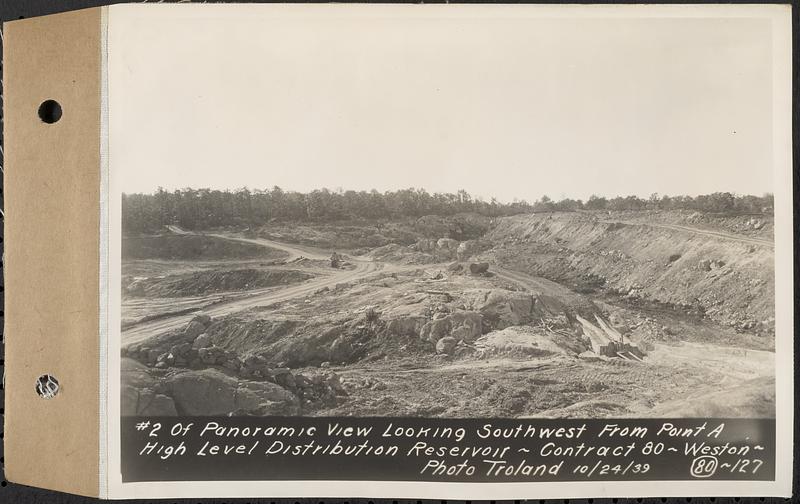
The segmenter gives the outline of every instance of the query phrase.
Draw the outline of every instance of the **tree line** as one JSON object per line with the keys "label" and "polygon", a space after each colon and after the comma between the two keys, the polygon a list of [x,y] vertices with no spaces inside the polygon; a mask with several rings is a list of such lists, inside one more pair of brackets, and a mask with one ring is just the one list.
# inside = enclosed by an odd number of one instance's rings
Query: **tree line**
{"label": "tree line", "polygon": [[259,226],[271,221],[293,221],[320,222],[356,219],[394,219],[435,215],[447,216],[462,213],[475,213],[490,217],[496,217],[543,211],[679,209],[724,213],[760,213],[772,211],[772,195],[759,196],[744,196],[724,193],[696,196],[660,196],[654,193],[648,200],[634,196],[609,198],[592,195],[587,201],[566,198],[555,202],[545,195],[533,204],[521,199],[505,204],[493,198],[487,201],[461,190],[455,193],[429,193],[425,190],[412,188],[386,192],[320,189],[305,193],[281,190],[278,186],[264,190],[243,188],[234,190],[186,189],[167,191],[161,188],[151,194],[122,194],[122,224],[124,233],[145,233],[158,231],[166,225],[177,225],[189,230],[204,229],[225,226]]}

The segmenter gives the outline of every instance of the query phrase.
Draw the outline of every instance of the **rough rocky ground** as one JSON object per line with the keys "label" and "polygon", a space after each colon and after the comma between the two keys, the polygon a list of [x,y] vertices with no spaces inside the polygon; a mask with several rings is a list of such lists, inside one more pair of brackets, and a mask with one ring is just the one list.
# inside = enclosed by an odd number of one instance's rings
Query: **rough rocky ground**
{"label": "rough rocky ground", "polygon": [[[763,223],[753,233],[734,234],[739,224],[732,218],[693,217],[703,228],[682,229],[690,216],[668,214],[649,217],[601,213],[526,215],[493,220],[468,216],[425,218],[415,222],[320,226],[315,229],[279,225],[242,234],[214,230],[213,236],[183,235],[152,238],[122,264],[134,285],[123,300],[123,414],[347,415],[552,417],[677,416],[774,416],[774,342],[772,250],[766,241],[771,226]],[[596,334],[637,344],[646,354],[642,362],[596,354]],[[340,251],[334,269],[328,259],[335,243]]]}
{"label": "rough rocky ground", "polygon": [[653,302],[698,313],[720,324],[769,338],[774,332],[774,253],[770,240],[731,235],[728,231],[699,229],[688,231],[661,225],[668,218],[630,221],[630,215],[622,216],[625,221],[603,214],[577,212],[504,218],[487,236],[496,244],[492,251],[493,259],[511,269],[555,280],[580,292],[616,294],[634,302]]}

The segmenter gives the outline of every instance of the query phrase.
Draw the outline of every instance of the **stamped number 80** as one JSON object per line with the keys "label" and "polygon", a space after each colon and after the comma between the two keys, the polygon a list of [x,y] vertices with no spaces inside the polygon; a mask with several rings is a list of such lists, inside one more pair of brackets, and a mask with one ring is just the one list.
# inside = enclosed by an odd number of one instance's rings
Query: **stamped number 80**
{"label": "stamped number 80", "polygon": [[698,478],[706,478],[712,476],[716,471],[718,464],[717,458],[713,456],[701,456],[693,460],[690,471],[692,476]]}

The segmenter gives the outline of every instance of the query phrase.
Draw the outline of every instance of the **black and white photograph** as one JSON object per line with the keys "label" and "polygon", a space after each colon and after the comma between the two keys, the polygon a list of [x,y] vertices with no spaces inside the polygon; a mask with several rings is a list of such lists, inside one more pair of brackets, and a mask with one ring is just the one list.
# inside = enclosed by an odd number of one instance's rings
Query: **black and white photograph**
{"label": "black and white photograph", "polygon": [[[678,492],[667,480],[698,479],[740,480],[728,488],[747,493],[746,480],[776,480],[775,453],[783,443],[791,365],[791,299],[785,296],[790,249],[788,117],[785,20],[779,8],[624,7],[460,6],[350,6],[260,6],[236,11],[202,6],[110,10],[107,35],[110,310],[110,383],[120,385],[108,411],[118,412],[122,444],[122,485],[151,481],[311,480],[508,482],[651,479],[663,482],[657,491]],[[570,466],[575,459],[605,454],[601,446],[549,446],[550,429],[560,438],[614,439],[624,463]],[[483,458],[455,457],[463,449],[435,445],[436,438],[469,445]],[[183,435],[193,438],[191,463],[185,461]],[[551,491],[547,496],[590,496],[584,491]],[[239,459],[208,457],[238,449]],[[288,437],[317,433],[306,445]],[[223,495],[252,495],[244,485]],[[402,490],[411,497],[444,495]],[[660,463],[640,459],[665,452]],[[261,455],[272,464],[243,461]],[[387,444],[374,444],[373,427]]]}
{"label": "black and white photograph", "polygon": [[[774,286],[772,194],[737,194],[725,191],[698,195],[605,196],[507,201],[459,192],[432,192],[423,187],[392,190],[313,189],[303,193],[275,187],[264,190],[184,189],[123,196],[123,413],[159,415],[282,415],[472,417],[774,417]],[[472,175],[485,189],[509,179],[500,168]]]}
{"label": "black and white photograph", "polygon": [[[379,27],[365,28],[362,37],[341,41],[334,30],[314,31],[285,47],[224,47],[225,52],[257,63],[221,80],[226,56],[195,48],[207,64],[196,68],[191,57],[179,62],[171,86],[186,93],[154,95],[146,86],[127,95],[136,126],[123,141],[122,186],[122,412],[145,415],[266,415],[464,417],[774,417],[775,392],[774,239],[769,25],[751,20],[654,20],[638,19],[486,24],[464,21],[458,37],[431,51],[429,27],[412,25],[416,36],[378,37]],[[151,108],[171,109],[165,120],[152,121]],[[328,61],[323,83],[313,79]],[[492,52],[481,49],[492,38]]]}

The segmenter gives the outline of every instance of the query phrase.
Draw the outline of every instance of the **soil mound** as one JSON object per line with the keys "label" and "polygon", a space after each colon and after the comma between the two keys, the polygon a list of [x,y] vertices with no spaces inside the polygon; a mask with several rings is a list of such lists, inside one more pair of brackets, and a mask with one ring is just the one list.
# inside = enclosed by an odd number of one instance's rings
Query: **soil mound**
{"label": "soil mound", "polygon": [[586,350],[585,346],[577,337],[571,340],[564,336],[553,333],[547,334],[537,329],[527,326],[512,326],[498,331],[494,331],[479,338],[475,343],[475,347],[485,355],[503,354],[524,357],[544,357],[558,355],[574,355]]}
{"label": "soil mound", "polygon": [[259,245],[200,235],[169,235],[122,237],[122,256],[124,260],[137,259],[192,260],[245,259],[280,259],[288,257],[288,253]]}
{"label": "soil mound", "polygon": [[249,269],[237,269],[233,270],[216,270],[200,271],[157,278],[135,279],[124,287],[124,293],[131,297],[181,297],[220,292],[243,291],[297,283],[310,279],[312,275],[302,271],[277,269],[273,270]]}

